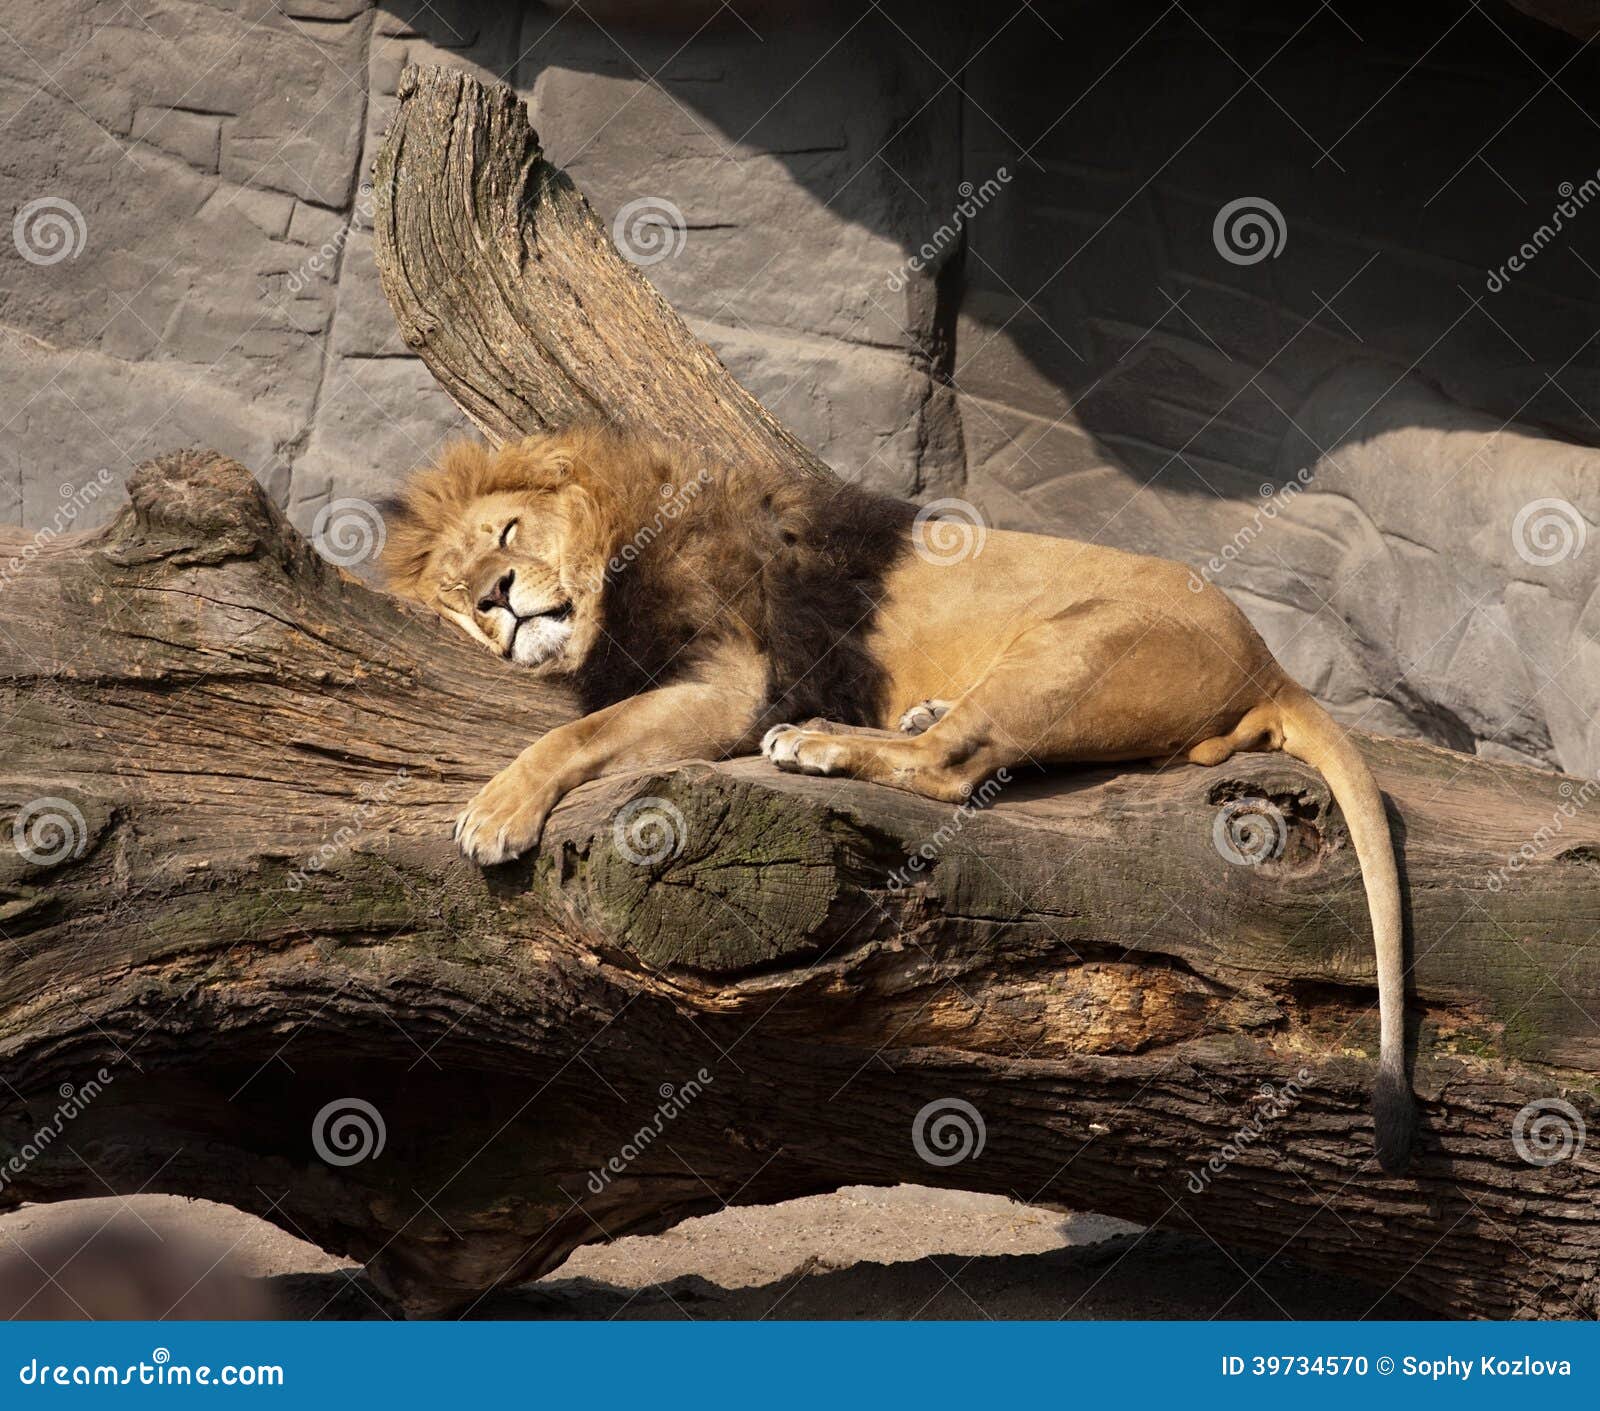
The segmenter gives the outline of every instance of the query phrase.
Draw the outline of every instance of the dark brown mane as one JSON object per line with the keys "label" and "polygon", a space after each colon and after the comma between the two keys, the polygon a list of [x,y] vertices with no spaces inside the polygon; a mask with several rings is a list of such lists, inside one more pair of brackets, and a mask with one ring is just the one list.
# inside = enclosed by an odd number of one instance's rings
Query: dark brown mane
{"label": "dark brown mane", "polygon": [[623,434],[596,448],[606,470],[596,477],[585,460],[574,471],[606,505],[607,569],[602,607],[603,636],[575,676],[584,708],[589,711],[690,674],[719,644],[741,639],[758,648],[769,664],[764,724],[822,714],[853,724],[876,719],[884,696],[881,672],[864,646],[886,573],[906,546],[912,506],[841,483],[801,482],[759,468],[701,463]]}

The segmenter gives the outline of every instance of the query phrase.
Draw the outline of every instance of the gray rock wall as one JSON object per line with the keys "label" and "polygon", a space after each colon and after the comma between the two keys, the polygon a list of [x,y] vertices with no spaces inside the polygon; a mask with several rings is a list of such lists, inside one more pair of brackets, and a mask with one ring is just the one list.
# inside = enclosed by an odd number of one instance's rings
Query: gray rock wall
{"label": "gray rock wall", "polygon": [[[1183,558],[1235,594],[1286,660],[1349,721],[1580,770],[1600,766],[1591,607],[1600,547],[1578,545],[1600,521],[1600,243],[1595,52],[1507,6],[1243,3],[854,6],[806,23],[797,4],[624,24],[624,4],[556,10],[533,4],[342,0],[0,1],[0,187],[18,224],[0,247],[0,519],[44,527],[105,516],[116,497],[83,493],[172,445],[213,444],[254,466],[303,526],[334,496],[375,496],[464,423],[396,338],[375,274],[362,183],[405,62],[462,63],[525,94],[544,140],[664,291],[741,379],[844,473],[901,494],[969,499],[991,523],[1090,537]],[[1514,537],[1522,507],[1549,499],[1577,548],[1553,560]],[[1218,212],[1242,198],[1263,203],[1268,255],[1216,233]]]}

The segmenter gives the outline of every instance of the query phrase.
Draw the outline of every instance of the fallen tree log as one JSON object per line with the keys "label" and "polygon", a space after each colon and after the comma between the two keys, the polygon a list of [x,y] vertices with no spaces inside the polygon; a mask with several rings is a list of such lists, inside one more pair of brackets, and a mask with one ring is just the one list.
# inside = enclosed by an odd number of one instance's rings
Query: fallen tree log
{"label": "fallen tree log", "polygon": [[[1594,785],[1396,741],[1362,742],[1394,809],[1408,894],[1425,1148],[1404,1179],[1376,1170],[1366,1105],[1377,1044],[1374,974],[1355,859],[1321,780],[1285,757],[1241,756],[1220,767],[1066,772],[1011,782],[988,807],[964,811],[867,784],[781,776],[759,761],[696,765],[589,785],[557,811],[536,857],[484,873],[454,854],[448,826],[466,797],[534,735],[572,714],[569,700],[323,563],[237,464],[188,452],[146,465],[130,484],[131,507],[109,530],[66,540],[0,532],[0,564],[20,563],[0,594],[0,940],[0,1204],[152,1189],[224,1200],[365,1262],[376,1283],[411,1313],[464,1309],[487,1288],[543,1274],[579,1245],[722,1208],[871,1183],[911,1181],[1012,1195],[1206,1234],[1237,1254],[1243,1279],[1279,1252],[1395,1289],[1430,1309],[1484,1316],[1594,1317],[1600,1308],[1596,1157],[1582,1142],[1600,1074],[1600,826],[1584,812]],[[454,75],[416,79],[380,166],[379,258],[408,334],[445,381],[482,378],[476,415],[491,435],[512,436],[587,402],[820,474],[614,257],[578,193],[544,167],[514,100]],[[548,311],[632,307],[663,350],[652,377],[614,374],[599,312],[589,344]],[[475,221],[437,270],[405,254],[411,228],[445,229],[464,192]],[[514,276],[547,282],[507,323],[485,324]],[[675,395],[678,353],[698,380]]]}

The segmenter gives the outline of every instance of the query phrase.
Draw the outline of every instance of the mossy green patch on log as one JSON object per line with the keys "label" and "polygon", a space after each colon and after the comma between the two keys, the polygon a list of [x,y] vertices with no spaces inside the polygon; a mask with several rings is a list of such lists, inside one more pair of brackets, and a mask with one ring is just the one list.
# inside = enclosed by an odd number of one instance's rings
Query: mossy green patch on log
{"label": "mossy green patch on log", "polygon": [[544,875],[578,907],[600,921],[607,935],[622,938],[630,951],[651,968],[679,968],[725,975],[815,951],[841,889],[838,840],[825,810],[706,771],[685,771],[641,779],[611,816],[583,842],[571,845],[558,883],[553,863]]}

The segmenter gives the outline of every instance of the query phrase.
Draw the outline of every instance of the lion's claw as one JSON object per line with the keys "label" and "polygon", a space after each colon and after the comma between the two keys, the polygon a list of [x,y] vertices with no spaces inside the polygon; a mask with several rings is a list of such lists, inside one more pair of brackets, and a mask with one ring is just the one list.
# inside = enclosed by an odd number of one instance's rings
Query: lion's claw
{"label": "lion's claw", "polygon": [[787,772],[827,775],[837,772],[843,754],[839,738],[824,731],[806,729],[790,724],[781,724],[771,728],[762,739],[761,751],[776,767]]}
{"label": "lion's claw", "polygon": [[897,728],[900,732],[914,735],[923,733],[943,718],[951,708],[951,702],[935,699],[927,699],[913,706],[902,715],[897,724]]}
{"label": "lion's claw", "polygon": [[468,858],[484,866],[492,866],[512,860],[536,848],[553,802],[527,780],[526,774],[513,765],[494,777],[457,818],[452,838]]}

